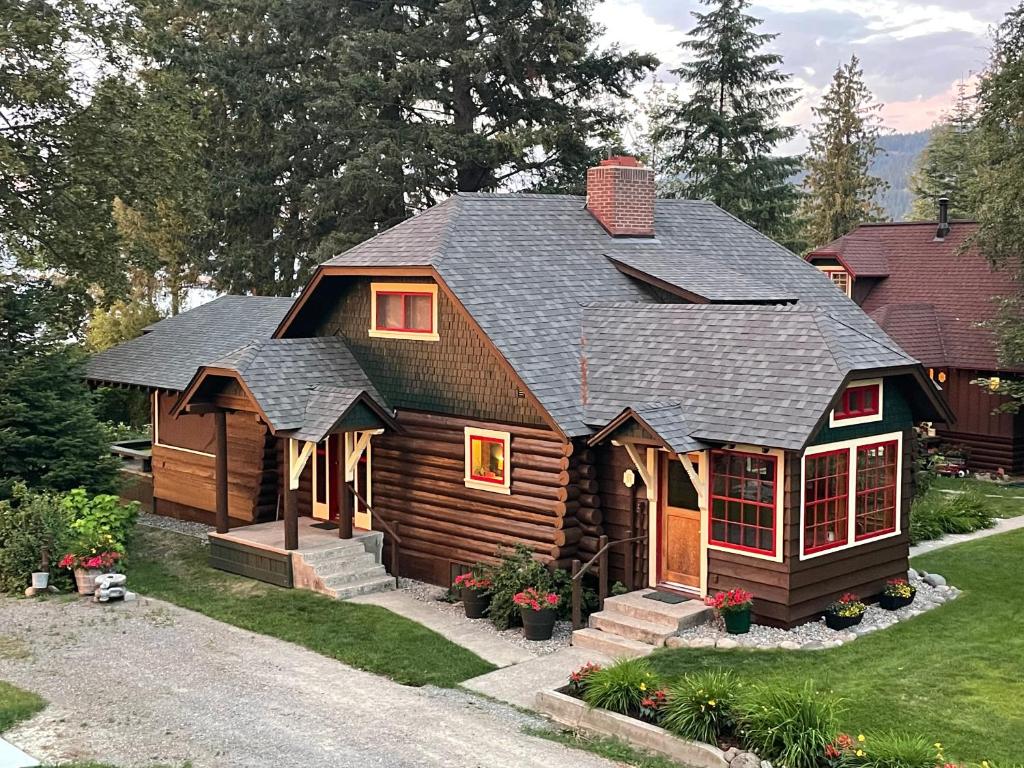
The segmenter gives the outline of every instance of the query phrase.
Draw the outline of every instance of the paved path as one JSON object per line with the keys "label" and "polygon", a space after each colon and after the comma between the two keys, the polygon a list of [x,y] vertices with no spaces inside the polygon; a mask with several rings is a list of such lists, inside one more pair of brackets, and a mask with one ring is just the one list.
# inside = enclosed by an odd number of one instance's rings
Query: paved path
{"label": "paved path", "polygon": [[465,682],[464,687],[500,701],[524,708],[534,709],[536,693],[541,690],[551,690],[565,685],[571,672],[589,662],[605,665],[611,662],[610,658],[598,652],[574,647],[568,647],[514,666],[494,671]]}
{"label": "paved path", "polygon": [[522,725],[541,723],[539,719],[465,692],[402,686],[282,641],[244,631],[153,599],[107,606],[79,600],[17,600],[0,598],[0,633],[5,651],[0,657],[0,678],[44,696],[50,704],[42,713],[3,734],[9,741],[41,760],[101,760],[123,766],[147,766],[156,762],[177,765],[189,760],[197,768],[374,768],[420,768],[424,766],[539,768],[611,768],[611,762],[521,733]]}
{"label": "paved path", "polygon": [[395,613],[424,625],[448,639],[472,651],[482,658],[498,667],[505,667],[532,660],[536,657],[527,650],[508,641],[474,622],[468,620],[463,617],[443,612],[401,590],[367,594],[352,598],[348,602],[367,603],[383,607]]}
{"label": "paved path", "polygon": [[947,534],[939,539],[923,542],[910,548],[910,556],[912,557],[952,545],[1024,528],[1024,516],[1000,519],[994,527],[965,534]]}

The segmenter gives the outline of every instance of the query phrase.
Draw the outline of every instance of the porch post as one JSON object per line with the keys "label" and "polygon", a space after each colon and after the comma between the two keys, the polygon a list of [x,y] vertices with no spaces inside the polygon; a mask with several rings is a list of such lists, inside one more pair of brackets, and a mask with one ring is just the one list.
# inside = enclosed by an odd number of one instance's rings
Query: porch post
{"label": "porch post", "polygon": [[214,412],[215,424],[216,446],[215,471],[216,497],[216,531],[223,534],[229,532],[228,493],[228,474],[226,412],[222,409]]}
{"label": "porch post", "polygon": [[294,550],[298,548],[298,522],[297,495],[296,490],[292,488],[290,483],[286,483],[284,491],[284,546],[286,550]]}
{"label": "porch post", "polygon": [[348,482],[343,473],[338,486],[339,499],[338,518],[339,539],[351,539],[353,534],[353,526],[354,502],[352,493],[349,488]]}

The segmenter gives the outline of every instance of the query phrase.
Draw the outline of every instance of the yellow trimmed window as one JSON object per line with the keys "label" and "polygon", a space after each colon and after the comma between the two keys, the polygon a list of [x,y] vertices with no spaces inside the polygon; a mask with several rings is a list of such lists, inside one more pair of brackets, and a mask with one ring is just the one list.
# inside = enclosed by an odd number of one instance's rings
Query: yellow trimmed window
{"label": "yellow trimmed window", "polygon": [[505,432],[467,427],[465,431],[465,485],[471,488],[499,493],[509,494],[511,469],[509,461],[510,449],[510,434]]}

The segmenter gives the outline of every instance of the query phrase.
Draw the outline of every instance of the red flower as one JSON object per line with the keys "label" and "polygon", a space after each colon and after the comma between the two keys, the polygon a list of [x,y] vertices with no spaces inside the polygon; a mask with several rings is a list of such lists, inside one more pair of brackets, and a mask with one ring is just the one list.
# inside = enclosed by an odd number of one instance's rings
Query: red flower
{"label": "red flower", "polygon": [[518,593],[513,596],[513,602],[522,607],[528,607],[534,611],[539,611],[545,608],[554,608],[559,604],[560,599],[556,592],[547,592],[541,593],[535,587],[530,587],[523,591]]}

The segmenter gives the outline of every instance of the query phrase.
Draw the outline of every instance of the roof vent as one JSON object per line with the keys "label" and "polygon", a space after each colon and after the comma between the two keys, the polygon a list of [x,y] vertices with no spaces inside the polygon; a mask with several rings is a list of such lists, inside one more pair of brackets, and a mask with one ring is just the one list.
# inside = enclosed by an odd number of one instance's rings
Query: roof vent
{"label": "roof vent", "polygon": [[626,156],[615,156],[602,161],[599,166],[587,170],[587,208],[610,235],[620,237],[654,237],[655,176],[652,169],[641,166],[637,158]]}
{"label": "roof vent", "polygon": [[938,199],[939,215],[938,226],[936,236],[936,240],[944,240],[951,230],[949,219],[949,199],[944,196]]}

